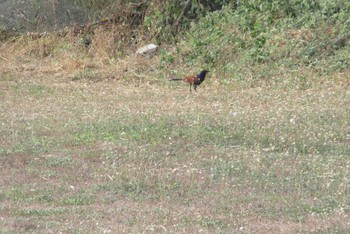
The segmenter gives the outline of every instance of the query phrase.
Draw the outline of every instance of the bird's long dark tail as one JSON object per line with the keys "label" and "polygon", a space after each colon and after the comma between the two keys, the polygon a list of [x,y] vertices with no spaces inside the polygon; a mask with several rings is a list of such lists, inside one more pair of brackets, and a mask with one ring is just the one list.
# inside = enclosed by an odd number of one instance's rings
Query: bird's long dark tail
{"label": "bird's long dark tail", "polygon": [[179,81],[183,79],[181,78],[171,78],[168,80],[173,81]]}

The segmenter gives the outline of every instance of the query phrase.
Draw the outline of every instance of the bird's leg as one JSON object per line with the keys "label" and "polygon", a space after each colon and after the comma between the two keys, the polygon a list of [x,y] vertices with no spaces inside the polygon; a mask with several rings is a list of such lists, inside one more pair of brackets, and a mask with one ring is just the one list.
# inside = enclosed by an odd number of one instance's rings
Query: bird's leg
{"label": "bird's leg", "polygon": [[191,88],[192,86],[192,84],[190,84],[190,92],[192,92]]}

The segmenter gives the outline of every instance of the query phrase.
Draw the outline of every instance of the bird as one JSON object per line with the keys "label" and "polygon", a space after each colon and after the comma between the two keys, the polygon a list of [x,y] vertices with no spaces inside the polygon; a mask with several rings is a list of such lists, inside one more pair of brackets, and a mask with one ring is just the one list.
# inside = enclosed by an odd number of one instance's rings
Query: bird
{"label": "bird", "polygon": [[179,81],[181,80],[185,82],[190,84],[190,92],[192,92],[192,85],[194,86],[194,90],[197,91],[197,86],[198,86],[205,80],[206,74],[210,71],[206,70],[202,70],[201,72],[196,75],[188,76],[181,78],[171,78],[170,81]]}

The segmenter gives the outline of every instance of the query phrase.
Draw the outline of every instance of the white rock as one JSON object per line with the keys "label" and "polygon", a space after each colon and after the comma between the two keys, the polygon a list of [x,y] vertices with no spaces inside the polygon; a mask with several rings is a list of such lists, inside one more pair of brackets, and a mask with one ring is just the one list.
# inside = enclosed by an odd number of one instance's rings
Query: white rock
{"label": "white rock", "polygon": [[136,52],[137,55],[142,55],[147,57],[151,57],[155,55],[156,54],[158,50],[158,46],[154,44],[149,44],[145,46],[139,48]]}

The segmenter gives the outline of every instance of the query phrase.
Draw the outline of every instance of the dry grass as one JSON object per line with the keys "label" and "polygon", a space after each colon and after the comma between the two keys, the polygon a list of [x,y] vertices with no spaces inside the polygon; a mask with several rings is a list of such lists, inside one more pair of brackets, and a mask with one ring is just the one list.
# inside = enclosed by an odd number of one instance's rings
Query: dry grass
{"label": "dry grass", "polygon": [[[91,33],[92,42],[88,49],[84,44],[84,38],[89,36],[89,34],[76,35],[73,31],[63,31],[56,34],[45,34],[38,38],[31,35],[18,38],[1,44],[0,51],[0,74],[4,76],[8,74],[24,77],[33,77],[47,79],[53,78],[62,81],[82,79],[92,81],[111,79],[143,80],[148,75],[152,72],[154,74],[155,65],[158,61],[158,57],[148,60],[144,60],[133,55],[136,50],[136,44],[132,44],[131,39],[131,33],[124,26],[112,25],[105,25],[103,26],[94,28]],[[143,41],[138,43],[143,45]]]}
{"label": "dry grass", "polygon": [[[349,191],[350,93],[344,82],[319,84],[304,88],[276,89],[269,84],[255,88],[223,87],[214,73],[199,88],[198,93],[188,93],[188,87],[180,83],[167,83],[163,71],[158,70],[158,57],[148,61],[128,55],[122,60],[114,60],[108,43],[112,43],[109,35],[105,41],[95,42],[89,50],[80,47],[79,38],[44,38],[36,40],[2,45],[0,70],[0,231],[45,233],[68,232],[134,233],[145,232],[201,232],[274,233],[322,232],[348,233],[350,229],[349,217],[350,209]],[[51,50],[47,55],[43,43]]]}

